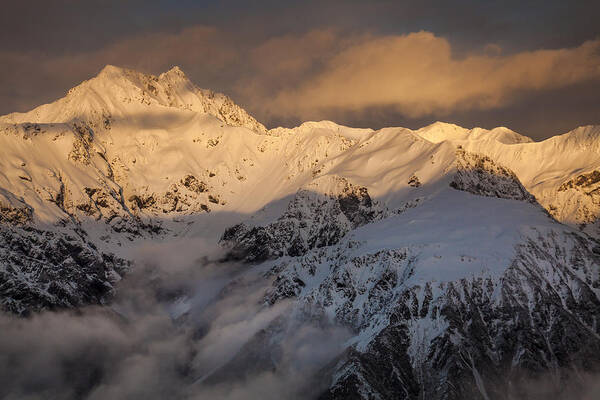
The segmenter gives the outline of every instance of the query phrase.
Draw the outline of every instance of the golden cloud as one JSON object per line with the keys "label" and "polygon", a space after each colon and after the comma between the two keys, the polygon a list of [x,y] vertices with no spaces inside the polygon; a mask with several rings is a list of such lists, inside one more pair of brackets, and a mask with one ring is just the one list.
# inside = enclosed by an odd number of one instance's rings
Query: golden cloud
{"label": "golden cloud", "polygon": [[289,34],[256,41],[240,42],[238,36],[213,27],[197,25],[175,32],[157,32],[126,37],[102,48],[75,54],[48,55],[40,53],[0,53],[0,62],[8,70],[3,76],[4,82],[20,82],[19,88],[0,96],[0,104],[11,104],[9,111],[26,110],[52,98],[40,98],[50,92],[61,95],[70,87],[88,78],[108,63],[157,73],[179,64],[193,81],[201,86],[226,93],[265,123],[275,120],[301,120],[327,118],[342,115],[353,115],[380,107],[393,110],[406,117],[444,116],[454,112],[500,108],[509,104],[523,92],[562,88],[593,80],[600,81],[600,40],[588,41],[577,47],[506,54],[497,44],[490,44],[479,50],[457,57],[447,39],[423,31],[405,35],[379,36],[364,34],[351,35],[333,30],[314,30],[301,34]]}
{"label": "golden cloud", "polygon": [[447,40],[428,32],[420,32],[407,35],[363,38],[356,44],[344,48],[329,59],[320,71],[306,79],[299,86],[283,88],[267,105],[278,113],[288,114],[293,113],[301,117],[308,114],[318,115],[320,111],[335,109],[358,111],[367,107],[392,106],[408,117],[418,117],[432,114],[443,115],[455,110],[488,109],[502,106],[511,101],[511,95],[524,90],[555,89],[587,81],[600,79],[600,40],[584,42],[580,47],[551,50],[539,50],[500,56],[500,48],[495,48],[495,55],[486,50],[480,54],[471,54],[459,59],[453,57],[451,46]]}

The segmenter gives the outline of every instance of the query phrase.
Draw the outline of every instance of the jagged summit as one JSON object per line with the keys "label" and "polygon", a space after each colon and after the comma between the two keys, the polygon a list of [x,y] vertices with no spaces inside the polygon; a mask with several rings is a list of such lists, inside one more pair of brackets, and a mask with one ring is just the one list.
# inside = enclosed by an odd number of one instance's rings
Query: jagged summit
{"label": "jagged summit", "polygon": [[170,76],[172,77],[174,76],[178,76],[176,77],[187,79],[187,77],[184,72],[183,72],[179,66],[173,66],[172,68],[167,71],[162,73],[159,75],[159,79],[163,79]]}
{"label": "jagged summit", "polygon": [[79,121],[98,127],[107,119],[125,119],[132,116],[164,114],[164,107],[175,109],[209,114],[232,126],[242,126],[260,133],[266,132],[266,128],[230,99],[226,95],[199,88],[191,82],[180,68],[176,66],[157,76],[111,65],[107,65],[94,77],[69,90],[65,97],[49,104],[43,105],[25,113],[13,113],[0,118],[0,122],[11,123],[67,123]]}
{"label": "jagged summit", "polygon": [[136,72],[133,70],[127,69],[122,67],[114,66],[116,65],[106,64],[108,65],[104,66],[98,74],[97,77],[108,77],[112,75],[119,74],[123,74],[127,72]]}

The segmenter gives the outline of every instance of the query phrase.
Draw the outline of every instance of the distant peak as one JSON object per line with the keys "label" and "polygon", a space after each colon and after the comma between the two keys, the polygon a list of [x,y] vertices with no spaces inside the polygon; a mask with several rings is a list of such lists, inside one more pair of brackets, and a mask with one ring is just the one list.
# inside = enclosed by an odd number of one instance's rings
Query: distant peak
{"label": "distant peak", "polygon": [[421,129],[434,128],[443,128],[466,129],[454,124],[441,121],[437,121]]}
{"label": "distant peak", "polygon": [[187,77],[184,72],[183,72],[179,66],[173,66],[172,68],[165,72],[161,74],[160,74],[159,78],[161,79],[166,78],[170,78],[172,79],[176,77],[180,79],[187,79]]}
{"label": "distant peak", "polygon": [[174,66],[166,73],[171,73],[185,75],[184,73],[179,66]]}
{"label": "distant peak", "polygon": [[120,75],[127,71],[123,68],[108,64],[102,69],[98,75],[99,76],[109,76],[118,74],[119,75]]}
{"label": "distant peak", "polygon": [[[108,64],[94,77],[85,81],[69,90],[66,97],[57,101],[37,108],[28,113],[22,113],[15,117],[11,117],[11,121],[50,123],[60,123],[78,120],[99,124],[104,123],[100,116],[109,115],[127,118],[133,114],[139,114],[141,104],[145,112],[151,113],[157,109],[145,106],[171,107],[194,112],[210,114],[228,125],[245,127],[256,132],[266,133],[266,128],[225,95],[207,90],[200,89],[189,80],[179,66],[175,66],[158,76]],[[161,113],[165,110],[161,108]]]}
{"label": "distant peak", "polygon": [[546,140],[566,140],[578,142],[590,141],[597,142],[598,138],[600,138],[600,125],[587,125],[583,126],[580,126],[564,134],[552,137]]}

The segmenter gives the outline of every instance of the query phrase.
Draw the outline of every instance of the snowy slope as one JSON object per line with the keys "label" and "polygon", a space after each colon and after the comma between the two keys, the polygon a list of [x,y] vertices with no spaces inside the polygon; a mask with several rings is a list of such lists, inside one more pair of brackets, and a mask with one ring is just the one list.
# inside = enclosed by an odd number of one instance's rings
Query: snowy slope
{"label": "snowy slope", "polygon": [[432,142],[448,140],[470,151],[487,155],[500,164],[506,166],[516,173],[522,183],[553,216],[562,222],[581,227],[587,233],[596,237],[600,235],[598,221],[600,213],[598,193],[595,192],[597,179],[593,178],[594,174],[600,167],[600,155],[599,148],[600,126],[587,126],[578,128],[563,135],[553,137],[541,142],[533,142],[505,128],[497,128],[489,131],[490,137],[481,134],[482,130],[477,128],[469,131],[458,127],[445,124],[435,124],[416,132]]}
{"label": "snowy slope", "polygon": [[[352,332],[344,354],[332,362],[325,375],[330,377],[322,398],[432,398],[497,397],[512,386],[505,378],[521,371],[555,371],[559,380],[568,380],[570,370],[595,368],[600,341],[599,245],[593,237],[600,237],[600,127],[584,127],[538,143],[507,128],[469,129],[439,122],[415,131],[405,128],[355,129],[324,121],[268,130],[226,96],[195,87],[177,67],[158,76],[107,66],[99,75],[70,90],[66,97],[28,112],[0,116],[0,304],[15,313],[109,301],[116,283],[128,271],[130,250],[142,244],[200,237],[225,248],[229,259],[247,263],[246,268],[264,275],[268,289],[260,298],[266,308],[292,301],[291,318],[340,324]],[[193,292],[178,297],[177,318],[194,312]],[[274,343],[281,338],[266,331],[249,341]],[[235,356],[228,366],[237,371]],[[239,354],[253,354],[251,347]],[[572,343],[561,338],[575,336]]]}
{"label": "snowy slope", "polygon": [[[173,214],[195,214],[214,209],[247,214],[293,194],[318,176],[333,175],[344,177],[356,184],[368,187],[374,198],[399,206],[412,198],[415,190],[406,183],[412,178],[420,181],[422,197],[436,191],[434,182],[445,175],[453,162],[455,147],[460,146],[469,151],[488,155],[501,165],[515,172],[528,191],[559,220],[571,224],[594,223],[599,213],[594,185],[585,188],[568,186],[569,181],[596,170],[599,160],[593,144],[598,132],[594,127],[583,128],[562,136],[538,143],[505,128],[467,130],[454,125],[439,123],[414,131],[402,128],[388,128],[376,131],[343,127],[327,121],[306,123],[294,129],[277,128],[266,133],[265,128],[223,95],[210,93],[194,86],[177,67],[156,77],[107,65],[99,75],[72,89],[65,98],[23,114],[15,113],[0,118],[2,149],[0,187],[34,207],[39,220],[52,222],[69,215],[107,219],[119,217],[118,223],[133,231],[130,214],[172,219]],[[53,206],[48,199],[60,191],[63,185],[67,199],[64,210]],[[89,194],[90,190],[114,204],[107,213]],[[189,178],[201,185],[191,190],[181,183]]]}
{"label": "snowy slope", "polygon": [[95,77],[71,89],[64,98],[50,104],[43,105],[27,113],[12,113],[1,118],[2,122],[13,123],[65,123],[77,121],[86,122],[93,128],[110,124],[111,119],[129,118],[148,114],[148,107],[160,114],[160,108],[172,108],[200,113],[207,113],[232,126],[244,126],[259,132],[264,132],[265,128],[225,95],[196,87],[177,66],[157,77],[109,65]]}

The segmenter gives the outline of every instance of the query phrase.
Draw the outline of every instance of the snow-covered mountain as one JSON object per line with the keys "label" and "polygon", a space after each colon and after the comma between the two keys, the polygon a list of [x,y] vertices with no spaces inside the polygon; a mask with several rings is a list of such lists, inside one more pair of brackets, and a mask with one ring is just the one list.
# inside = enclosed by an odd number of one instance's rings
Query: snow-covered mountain
{"label": "snow-covered mountain", "polygon": [[[177,67],[156,77],[107,65],[99,75],[70,90],[65,98],[24,113],[0,116],[0,302],[5,310],[22,315],[38,310],[109,302],[116,283],[132,268],[129,250],[140,244],[185,237],[217,242],[227,251],[226,259],[244,263],[244,268],[263,271],[269,287],[259,299],[264,308],[291,301],[292,310],[286,318],[340,325],[351,332],[345,349],[318,374],[326,379],[320,398],[414,398],[451,399],[474,398],[518,398],[528,394],[527,380],[549,372],[560,382],[571,382],[581,371],[596,372],[600,366],[600,126],[588,126],[538,143],[507,128],[469,129],[439,122],[418,130],[387,128],[379,130],[347,128],[328,121],[305,123],[295,128],[267,129],[226,96],[195,87]],[[241,355],[215,368],[214,381],[223,369],[237,370],[260,350],[263,369],[277,369],[282,318],[275,319],[240,350]],[[178,318],[195,311],[192,294],[178,296]]]}

